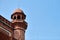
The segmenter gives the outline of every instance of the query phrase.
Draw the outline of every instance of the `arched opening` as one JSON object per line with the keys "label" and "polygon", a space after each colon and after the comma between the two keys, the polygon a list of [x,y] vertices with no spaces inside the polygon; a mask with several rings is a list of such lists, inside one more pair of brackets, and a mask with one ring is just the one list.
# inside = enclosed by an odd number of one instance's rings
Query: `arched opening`
{"label": "arched opening", "polygon": [[17,19],[21,19],[19,14],[17,17]]}
{"label": "arched opening", "polygon": [[15,15],[13,19],[14,19],[15,21],[16,17]]}

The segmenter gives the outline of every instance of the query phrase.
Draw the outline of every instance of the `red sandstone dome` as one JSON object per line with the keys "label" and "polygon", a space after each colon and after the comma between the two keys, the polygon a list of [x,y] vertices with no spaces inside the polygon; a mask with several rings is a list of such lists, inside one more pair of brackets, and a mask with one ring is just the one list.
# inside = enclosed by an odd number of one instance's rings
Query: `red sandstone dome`
{"label": "red sandstone dome", "polygon": [[11,16],[11,18],[12,20],[12,16],[18,14],[19,15],[20,13],[23,17],[24,20],[26,17],[26,16],[22,10],[18,8],[18,9],[15,10]]}

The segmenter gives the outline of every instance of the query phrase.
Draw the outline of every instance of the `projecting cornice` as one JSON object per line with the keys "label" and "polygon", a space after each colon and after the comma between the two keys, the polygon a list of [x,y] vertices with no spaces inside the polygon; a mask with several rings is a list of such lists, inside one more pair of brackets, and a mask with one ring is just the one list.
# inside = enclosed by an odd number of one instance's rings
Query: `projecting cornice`
{"label": "projecting cornice", "polygon": [[6,19],[0,15],[0,22],[4,24],[10,28],[14,29],[13,28],[12,26],[11,28],[11,22]]}

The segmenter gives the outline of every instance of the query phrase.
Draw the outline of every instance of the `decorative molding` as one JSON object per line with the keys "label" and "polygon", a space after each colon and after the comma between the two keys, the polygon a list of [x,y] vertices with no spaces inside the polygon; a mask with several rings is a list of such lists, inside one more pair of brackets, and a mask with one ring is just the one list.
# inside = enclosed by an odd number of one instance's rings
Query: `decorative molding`
{"label": "decorative molding", "polygon": [[6,32],[7,32],[10,37],[12,36],[12,33],[9,31],[0,26],[0,30],[1,29]]}
{"label": "decorative molding", "polygon": [[1,22],[7,26],[13,29],[11,26],[4,22],[5,21],[0,20],[0,22]]}

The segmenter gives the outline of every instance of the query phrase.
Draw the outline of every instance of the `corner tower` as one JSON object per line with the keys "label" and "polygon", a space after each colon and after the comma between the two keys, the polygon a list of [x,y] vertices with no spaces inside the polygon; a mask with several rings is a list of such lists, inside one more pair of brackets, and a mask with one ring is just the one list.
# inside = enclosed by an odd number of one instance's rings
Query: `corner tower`
{"label": "corner tower", "polygon": [[20,9],[16,9],[12,15],[11,14],[12,24],[14,28],[14,38],[18,40],[25,40],[25,31],[27,28],[27,23],[25,21],[26,16],[22,10]]}

